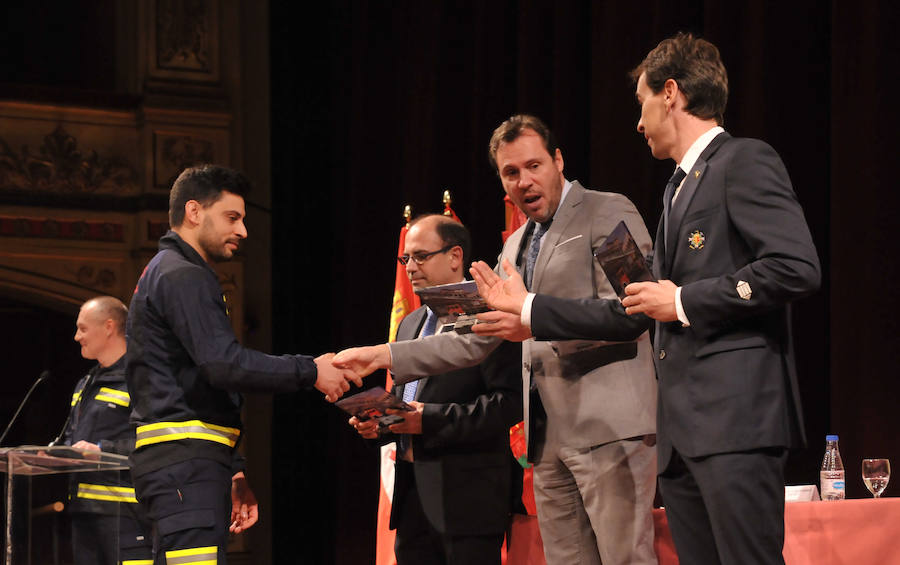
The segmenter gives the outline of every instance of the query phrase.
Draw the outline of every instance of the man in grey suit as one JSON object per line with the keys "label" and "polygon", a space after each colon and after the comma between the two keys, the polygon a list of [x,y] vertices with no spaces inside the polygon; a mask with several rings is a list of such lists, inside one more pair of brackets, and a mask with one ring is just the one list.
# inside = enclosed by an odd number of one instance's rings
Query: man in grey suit
{"label": "man in grey suit", "polygon": [[[820,281],[819,261],[801,209],[782,161],[771,147],[759,140],[733,138],[721,128],[727,97],[727,75],[715,45],[683,33],[660,43],[633,72],[641,115],[637,126],[657,159],[673,159],[678,165],[664,193],[664,211],[657,233],[652,272],[659,281],[628,284],[623,302],[628,313],[656,319],[654,345],[659,383],[659,484],[680,562],[684,565],[783,564],[784,511],[783,468],[788,448],[804,444],[805,438],[792,348],[790,302],[816,291]],[[602,331],[606,305],[599,303],[549,300],[533,299],[532,328],[537,337],[569,338],[590,337]],[[525,300],[524,284],[512,277],[503,283],[481,264],[472,271],[495,307],[515,311]]]}
{"label": "man in grey suit", "polygon": [[528,319],[503,312],[490,312],[478,316],[484,322],[473,327],[477,335],[444,334],[415,341],[347,350],[339,354],[333,363],[363,375],[379,368],[390,367],[398,380],[411,375],[435,374],[477,363],[504,339],[522,342],[523,395],[529,460],[534,462],[535,498],[547,562],[551,565],[592,564],[655,564],[651,510],[655,487],[655,384],[646,318],[628,317],[591,253],[623,219],[645,254],[650,250],[650,239],[643,222],[630,200],[619,194],[590,191],[563,176],[563,157],[548,128],[534,116],[516,115],[499,126],[490,141],[490,156],[505,191],[530,220],[505,243],[500,262],[515,265],[536,292],[555,297],[599,300],[607,305],[601,330],[589,341],[534,341]]}

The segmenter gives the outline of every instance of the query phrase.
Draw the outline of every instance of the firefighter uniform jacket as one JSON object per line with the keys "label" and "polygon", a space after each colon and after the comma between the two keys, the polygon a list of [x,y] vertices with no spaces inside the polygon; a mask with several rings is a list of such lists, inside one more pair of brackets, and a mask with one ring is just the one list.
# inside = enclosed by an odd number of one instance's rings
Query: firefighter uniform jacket
{"label": "firefighter uniform jacket", "polygon": [[240,409],[242,401],[240,392],[290,392],[314,385],[317,377],[316,365],[311,357],[302,355],[273,356],[245,348],[239,344],[233,332],[225,299],[216,274],[201,256],[175,232],[170,231],[159,241],[159,251],[146,267],[138,283],[130,306],[126,334],[128,343],[126,377],[132,396],[132,421],[137,427],[136,449],[131,456],[132,472],[135,476],[192,458],[209,458],[233,466],[233,453],[241,433]]}
{"label": "firefighter uniform jacket", "polygon": [[[125,455],[131,453],[135,443],[135,433],[129,421],[130,407],[130,397],[126,386],[124,370],[125,361],[123,357],[109,367],[96,366],[77,383],[73,394],[69,418],[63,437],[63,443],[70,446],[82,440],[99,445],[102,451]],[[133,504],[136,510],[137,503],[129,472],[124,471],[72,473],[70,478],[69,509],[73,512],[84,512],[115,515],[120,503]]]}

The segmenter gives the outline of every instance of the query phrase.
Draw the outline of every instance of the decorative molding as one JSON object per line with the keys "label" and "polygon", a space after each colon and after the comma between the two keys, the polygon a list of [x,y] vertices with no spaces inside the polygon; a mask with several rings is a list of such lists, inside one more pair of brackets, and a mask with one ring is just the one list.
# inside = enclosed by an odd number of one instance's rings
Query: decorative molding
{"label": "decorative molding", "polygon": [[211,49],[215,43],[211,35],[214,23],[210,0],[157,0],[156,9],[156,52],[157,64],[160,69],[212,73]]}
{"label": "decorative molding", "polygon": [[88,241],[119,242],[124,242],[124,225],[119,223],[95,221],[28,218],[9,216],[0,216],[0,236],[27,238],[60,239]]}
{"label": "decorative molding", "polygon": [[169,229],[169,222],[163,222],[147,221],[147,241],[156,241],[166,234]]}
{"label": "decorative molding", "polygon": [[[152,0],[148,16],[152,19],[147,23],[150,33],[148,49],[149,62],[147,92],[163,92],[205,96],[221,97],[219,54],[221,43],[219,28],[219,0]],[[214,91],[204,92],[212,86]]]}
{"label": "decorative molding", "polygon": [[103,268],[98,269],[90,265],[82,265],[77,270],[65,269],[74,276],[76,281],[80,284],[88,287],[100,289],[110,289],[115,287],[116,283],[116,276],[115,272],[109,269]]}
{"label": "decorative molding", "polygon": [[216,162],[215,145],[213,141],[192,135],[158,132],[154,132],[154,186],[158,188],[170,188],[179,174],[187,167],[199,164]]}
{"label": "decorative molding", "polygon": [[60,123],[53,132],[45,136],[43,143],[38,149],[38,154],[32,154],[27,146],[23,146],[21,154],[17,154],[4,139],[0,137],[0,190],[21,190],[63,193],[75,193],[133,195],[139,192],[137,171],[127,160],[117,157],[101,158],[93,148],[83,153],[78,147],[78,140],[67,132]]}

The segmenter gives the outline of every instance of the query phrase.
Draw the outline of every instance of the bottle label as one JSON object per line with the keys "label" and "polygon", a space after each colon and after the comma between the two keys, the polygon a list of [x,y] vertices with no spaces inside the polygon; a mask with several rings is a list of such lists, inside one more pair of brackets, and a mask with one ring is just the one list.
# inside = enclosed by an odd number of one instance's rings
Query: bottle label
{"label": "bottle label", "polygon": [[840,500],[845,498],[845,481],[843,477],[837,478],[827,478],[823,471],[821,479],[821,496],[822,500]]}

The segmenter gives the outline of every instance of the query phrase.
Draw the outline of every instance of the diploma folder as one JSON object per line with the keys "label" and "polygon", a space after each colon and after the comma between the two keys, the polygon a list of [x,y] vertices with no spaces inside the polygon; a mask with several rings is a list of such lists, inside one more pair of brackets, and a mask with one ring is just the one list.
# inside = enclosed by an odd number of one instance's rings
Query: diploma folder
{"label": "diploma folder", "polygon": [[386,409],[395,409],[407,411],[414,411],[413,407],[381,387],[374,387],[337,401],[335,405],[351,415],[363,421],[375,418],[379,424],[380,431],[390,425],[403,420],[402,416],[394,414],[386,415]]}
{"label": "diploma folder", "polygon": [[612,231],[600,247],[593,252],[608,280],[619,298],[625,298],[625,287],[632,282],[649,281],[654,280],[646,261],[624,221],[620,221]]}
{"label": "diploma folder", "polygon": [[433,286],[415,290],[422,303],[428,306],[436,315],[439,323],[436,333],[455,331],[459,333],[471,333],[471,327],[477,322],[475,315],[479,313],[489,311],[490,307],[478,292],[477,285],[474,281],[464,281],[462,282]]}

